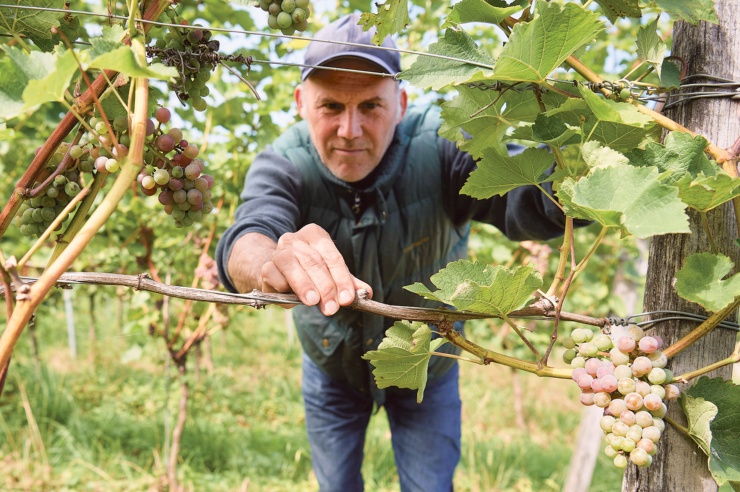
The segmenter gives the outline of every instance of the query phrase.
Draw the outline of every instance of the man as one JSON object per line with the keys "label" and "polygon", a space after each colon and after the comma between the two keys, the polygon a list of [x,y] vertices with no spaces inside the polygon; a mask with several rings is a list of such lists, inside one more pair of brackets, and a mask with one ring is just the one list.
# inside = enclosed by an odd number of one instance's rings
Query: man
{"label": "man", "polygon": [[[429,277],[450,262],[466,257],[470,220],[481,220],[495,225],[513,239],[546,239],[562,234],[564,215],[535,187],[522,188],[483,202],[458,193],[476,163],[452,143],[436,136],[440,123],[437,108],[407,108],[407,93],[392,76],[401,70],[399,53],[370,46],[372,34],[357,26],[359,15],[342,18],[318,32],[314,38],[361,44],[353,45],[311,42],[307,48],[301,84],[295,89],[295,99],[302,121],[285,132],[272,146],[257,156],[248,173],[235,223],[222,237],[217,252],[221,277],[227,289],[241,291],[293,292],[305,303],[293,312],[304,354],[302,385],[313,465],[322,491],[360,491],[364,487],[360,473],[366,428],[374,406],[385,406],[402,491],[452,491],[453,474],[460,457],[460,406],[457,365],[453,358],[433,357],[423,404],[416,404],[416,391],[395,388],[380,391],[372,380],[371,369],[361,357],[366,351],[376,349],[392,320],[342,307],[353,303],[356,289],[367,289],[374,300],[399,305],[436,306],[402,288],[419,280],[429,285]],[[395,47],[388,37],[382,46]],[[457,353],[448,343],[442,349]]]}

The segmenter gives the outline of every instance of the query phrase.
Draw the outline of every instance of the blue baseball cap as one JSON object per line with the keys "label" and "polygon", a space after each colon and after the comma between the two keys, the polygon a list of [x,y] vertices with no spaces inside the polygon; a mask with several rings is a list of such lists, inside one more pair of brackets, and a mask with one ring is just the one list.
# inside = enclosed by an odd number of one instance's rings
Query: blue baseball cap
{"label": "blue baseball cap", "polygon": [[[375,32],[375,28],[365,31],[359,24],[360,14],[352,14],[341,18],[324,27],[315,34],[313,39],[319,39],[360,44],[365,46],[358,46],[332,43],[316,42],[310,42],[304,56],[304,62],[307,66],[302,68],[301,80],[305,81],[316,69],[312,67],[324,65],[339,58],[352,57],[365,59],[377,65],[385,73],[394,75],[401,71],[399,53],[395,51],[377,49],[373,43],[372,38]],[[392,39],[388,36],[384,40],[381,46],[395,48],[396,46]]]}

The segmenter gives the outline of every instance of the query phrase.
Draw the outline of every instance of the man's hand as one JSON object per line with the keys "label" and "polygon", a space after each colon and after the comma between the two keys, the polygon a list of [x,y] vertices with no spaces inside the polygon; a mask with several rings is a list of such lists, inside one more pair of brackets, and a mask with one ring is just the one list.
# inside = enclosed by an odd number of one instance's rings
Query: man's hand
{"label": "man's hand", "polygon": [[294,292],[305,305],[318,305],[324,315],[334,315],[341,306],[347,306],[355,300],[355,290],[364,289],[372,296],[372,290],[370,286],[351,275],[345,262],[328,233],[316,224],[310,224],[295,233],[289,233],[282,236],[277,243],[259,234],[253,233],[243,236],[236,244],[229,262],[229,273],[239,289],[245,291],[255,287],[265,292]]}

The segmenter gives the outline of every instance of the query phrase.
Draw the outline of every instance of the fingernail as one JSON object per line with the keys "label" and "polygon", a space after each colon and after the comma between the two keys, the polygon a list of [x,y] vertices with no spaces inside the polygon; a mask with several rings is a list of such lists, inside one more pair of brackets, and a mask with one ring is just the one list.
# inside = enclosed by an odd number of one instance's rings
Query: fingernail
{"label": "fingernail", "polygon": [[313,305],[317,304],[320,300],[320,298],[319,294],[315,291],[310,290],[312,291],[307,292],[306,296],[306,300],[308,305]]}
{"label": "fingernail", "polygon": [[339,308],[338,304],[334,301],[330,301],[325,304],[325,310],[326,314],[330,315],[335,313],[337,312]]}
{"label": "fingernail", "polygon": [[340,292],[339,298],[340,304],[346,304],[351,302],[353,297],[352,293],[346,290],[344,290]]}

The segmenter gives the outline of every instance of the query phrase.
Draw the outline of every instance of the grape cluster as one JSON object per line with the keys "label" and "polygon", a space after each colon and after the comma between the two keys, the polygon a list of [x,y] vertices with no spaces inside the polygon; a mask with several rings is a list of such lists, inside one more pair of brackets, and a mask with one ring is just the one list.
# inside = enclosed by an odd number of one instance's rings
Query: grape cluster
{"label": "grape cluster", "polygon": [[665,427],[663,418],[667,412],[666,401],[678,399],[680,393],[678,387],[670,383],[673,379],[672,371],[665,369],[668,359],[661,351],[664,342],[657,336],[647,336],[639,326],[631,326],[615,343],[610,335],[602,334],[594,335],[590,329],[576,328],[564,342],[565,349],[564,360],[574,368],[572,378],[582,390],[580,400],[585,406],[595,405],[605,410],[600,425],[606,436],[605,454],[614,460],[616,467],[625,468],[630,461],[638,466],[649,466],[657,450],[657,444]]}
{"label": "grape cluster", "polygon": [[[46,179],[39,183],[34,197],[26,200],[22,203],[14,220],[22,235],[29,237],[40,236],[52,223],[73,197],[81,191],[81,172],[89,172],[86,166],[82,166],[83,158],[86,152],[78,145],[71,146],[67,143],[62,143],[47,163],[55,169],[61,162],[65,155],[69,154],[70,164],[66,170],[56,175],[47,183]],[[62,222],[55,229],[61,230]],[[67,215],[63,221],[69,220]],[[47,177],[51,173],[45,173]]]}
{"label": "grape cluster", "polygon": [[309,0],[260,0],[254,5],[269,13],[268,20],[268,24],[271,29],[279,30],[286,35],[292,35],[297,31],[302,32],[306,30],[308,26],[308,19],[312,13],[309,4]]}
{"label": "grape cluster", "polygon": [[[213,32],[196,24],[197,29],[167,26],[165,31],[165,26],[154,26],[149,34],[157,38],[153,46],[147,47],[147,54],[153,57],[153,62],[160,62],[167,66],[172,66],[177,68],[180,75],[175,82],[169,84],[170,89],[174,90],[181,101],[189,101],[195,111],[204,111],[207,107],[207,103],[204,98],[209,95],[210,91],[206,85],[219,61],[219,41],[211,39]],[[189,26],[188,20],[179,18],[174,9],[167,9],[158,21],[165,23],[176,23],[182,26]]]}
{"label": "grape cluster", "polygon": [[199,148],[183,139],[183,130],[174,127],[165,132],[162,126],[171,120],[171,112],[166,108],[158,108],[154,114],[154,119],[147,120],[146,136],[147,135],[144,157],[145,166],[139,174],[137,180],[144,195],[151,196],[158,193],[158,200],[164,207],[165,212],[173,217],[176,227],[186,227],[203,220],[204,215],[209,214],[213,209],[211,189],[215,180],[209,175],[203,173],[205,166],[204,161],[198,158]]}

